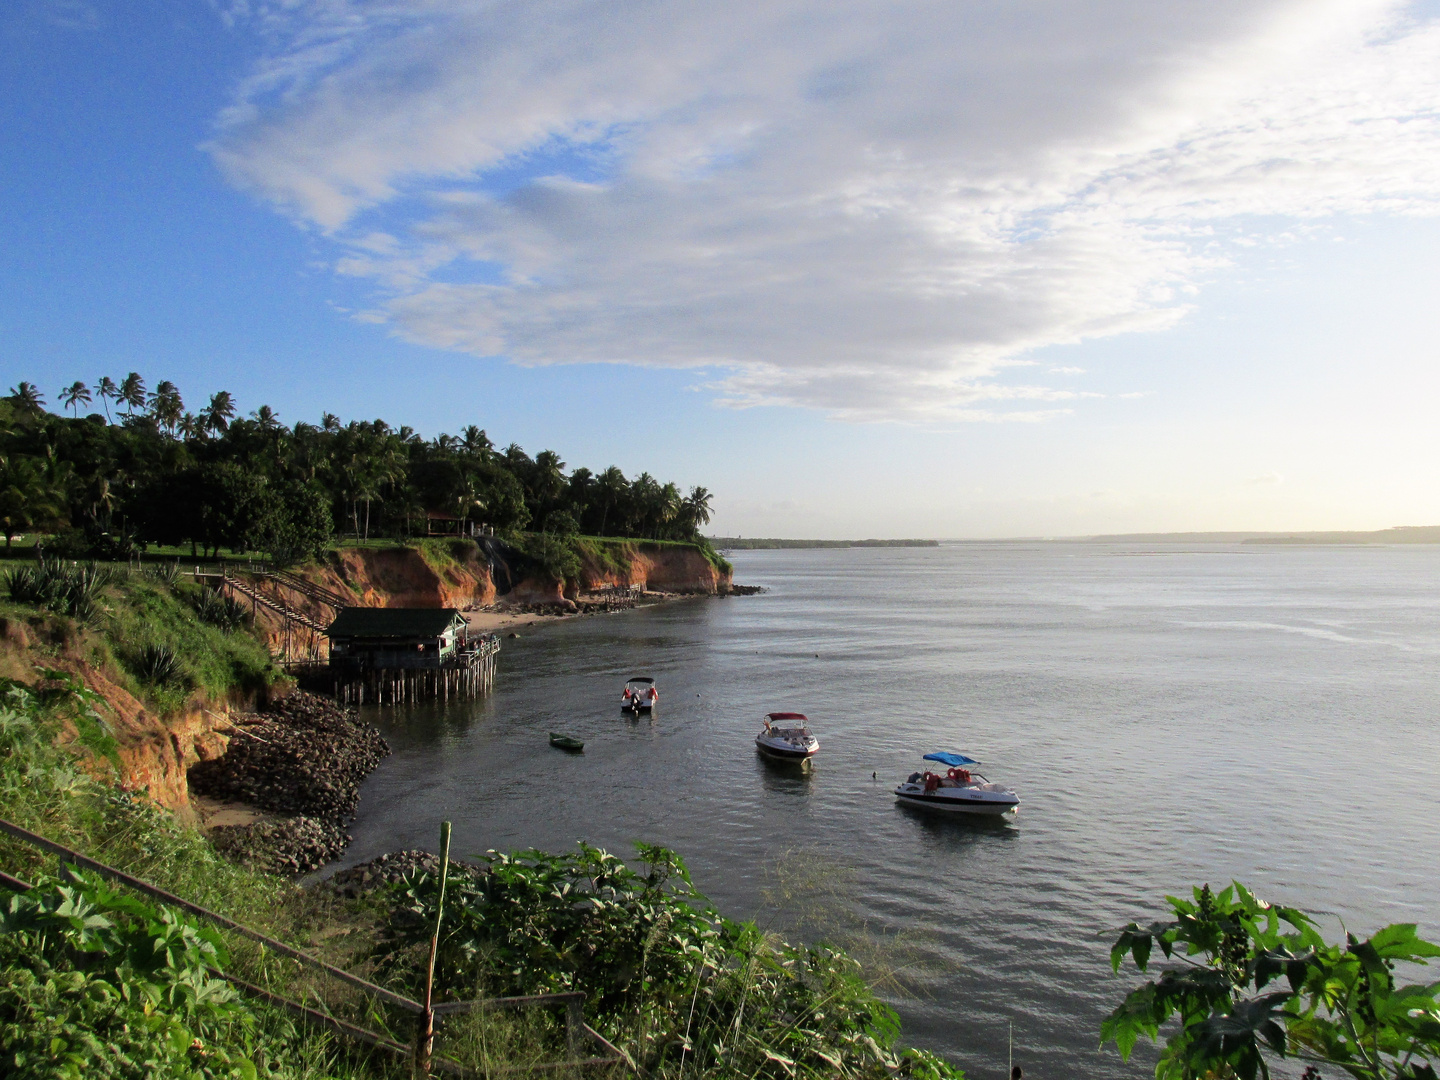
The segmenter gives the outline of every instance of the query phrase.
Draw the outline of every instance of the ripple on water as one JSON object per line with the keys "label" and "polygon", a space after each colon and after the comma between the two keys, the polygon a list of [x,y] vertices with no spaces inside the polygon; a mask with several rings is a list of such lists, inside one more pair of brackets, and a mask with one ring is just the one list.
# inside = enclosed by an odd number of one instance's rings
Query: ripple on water
{"label": "ripple on water", "polygon": [[[1273,898],[1343,917],[1353,928],[1413,920],[1440,932],[1434,870],[1440,851],[1434,707],[1440,685],[1440,550],[1420,546],[1379,550],[959,544],[938,548],[738,553],[737,578],[772,589],[759,597],[671,605],[548,627],[504,643],[496,692],[484,702],[373,713],[396,750],[366,785],[347,863],[399,848],[433,846],[438,821],[455,820],[457,850],[568,847],[581,837],[623,853],[636,838],[666,843],[684,853],[699,884],[724,910],[784,928],[806,924],[807,905],[837,901],[802,896],[783,911],[770,905],[780,868],[798,857],[813,858],[850,918],[882,937],[898,934],[926,958],[913,995],[896,998],[910,1040],[947,1053],[978,1078],[1002,1074],[1012,1030],[1017,1059],[1035,1076],[1138,1077],[1152,1075],[1154,1054],[1140,1047],[1130,1065],[1095,1049],[1100,1021],[1132,982],[1109,973],[1107,931],[1159,912],[1164,894],[1239,877]],[[939,747],[973,753],[989,777],[1013,784],[1025,800],[1014,824],[936,819],[895,805],[890,787]],[[825,747],[809,776],[766,766],[752,745],[760,714],[783,707],[808,712]],[[613,706],[620,680],[641,670],[660,680],[663,712],[654,720],[624,721]],[[544,732],[562,728],[587,740],[583,757],[553,753]]]}

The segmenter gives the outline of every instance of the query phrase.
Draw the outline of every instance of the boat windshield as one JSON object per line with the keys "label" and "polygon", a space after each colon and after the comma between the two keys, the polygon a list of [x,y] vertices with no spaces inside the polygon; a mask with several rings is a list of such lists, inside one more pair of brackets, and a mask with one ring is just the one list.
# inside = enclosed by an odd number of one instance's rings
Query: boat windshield
{"label": "boat windshield", "polygon": [[767,731],[772,734],[782,736],[811,736],[807,721],[802,719],[796,720],[773,720],[767,718],[766,725]]}

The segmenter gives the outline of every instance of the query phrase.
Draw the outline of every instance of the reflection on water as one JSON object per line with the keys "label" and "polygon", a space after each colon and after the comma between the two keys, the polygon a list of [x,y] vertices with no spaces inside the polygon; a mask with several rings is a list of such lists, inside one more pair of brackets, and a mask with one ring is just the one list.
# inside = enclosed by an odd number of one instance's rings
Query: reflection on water
{"label": "reflection on water", "polygon": [[811,760],[785,761],[768,757],[757,750],[754,754],[757,775],[766,792],[779,795],[808,796],[815,769]]}
{"label": "reflection on water", "polygon": [[[1012,1021],[1017,1059],[1031,1076],[1144,1077],[1154,1066],[1140,1051],[1129,1066],[1095,1049],[1100,1021],[1130,984],[1110,974],[1104,931],[1158,914],[1165,894],[1238,877],[1272,898],[1343,916],[1356,929],[1402,920],[1439,932],[1440,792],[1433,779],[1440,743],[1440,548],[1151,550],[1095,545],[948,545],[939,549],[759,552],[737,555],[737,578],[772,588],[765,596],[681,603],[546,627],[505,642],[495,694],[485,701],[369,711],[396,750],[364,787],[349,863],[397,848],[431,846],[440,819],[454,820],[456,854],[533,846],[561,851],[582,838],[625,855],[634,839],[665,843],[685,855],[697,883],[725,912],[806,934],[807,901],[774,893],[777,868],[805,858],[845,886],[840,902],[868,935],[927,944],[910,996],[896,999],[909,1039],[948,1054],[978,1078],[1002,1075]],[[1016,788],[1024,803],[1014,821],[932,815],[896,805],[892,790],[930,750],[968,752],[991,780]],[[824,748],[806,774],[769,762],[754,751],[762,715],[780,708],[807,712]],[[657,678],[664,710],[654,718],[625,719],[615,706],[621,685],[638,671]],[[551,750],[550,729],[586,740],[584,756]],[[1387,807],[1317,792],[1385,790]]]}

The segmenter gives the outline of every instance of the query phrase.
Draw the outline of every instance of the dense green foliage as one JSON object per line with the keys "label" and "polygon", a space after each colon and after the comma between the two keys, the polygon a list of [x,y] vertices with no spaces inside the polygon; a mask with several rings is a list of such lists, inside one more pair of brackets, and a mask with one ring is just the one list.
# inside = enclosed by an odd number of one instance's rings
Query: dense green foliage
{"label": "dense green foliage", "polygon": [[8,1075],[96,1077],[256,1077],[252,1045],[257,1023],[229,985],[210,972],[227,962],[226,951],[219,935],[168,909],[158,908],[108,888],[98,879],[66,874],[66,878],[43,881],[30,893],[12,894],[0,914],[0,966],[6,975],[0,990],[0,1061]]}
{"label": "dense green foliage", "polygon": [[[511,532],[522,530],[562,537],[584,534],[693,541],[710,518],[710,494],[701,487],[688,494],[645,473],[631,480],[613,466],[597,474],[583,467],[566,473],[567,464],[549,449],[532,458],[515,444],[498,451],[479,427],[426,440],[408,427],[393,428],[383,421],[344,423],[327,413],[318,424],[283,425],[268,405],[238,419],[229,393],[218,392],[198,414],[186,411],[176,387],[163,381],[148,395],[138,373],[119,382],[101,380],[92,399],[78,383],[61,394],[76,415],[70,418],[48,412],[36,387],[24,382],[0,403],[0,519],[8,544],[17,533],[64,531],[49,550],[69,558],[125,558],[146,544],[192,545],[195,550],[260,550],[285,563],[318,553],[337,533],[360,539],[425,534],[428,514]],[[98,398],[106,413],[79,417],[79,405]]]}
{"label": "dense green foliage", "polygon": [[[631,1054],[643,1073],[650,1076],[843,1077],[919,1076],[943,1080],[963,1075],[926,1052],[897,1049],[899,1018],[873,994],[857,962],[831,947],[790,944],[720,915],[694,888],[680,856],[660,847],[637,844],[640,873],[607,852],[582,844],[576,852],[559,856],[536,851],[487,856],[483,873],[461,873],[446,890],[437,980],[439,991],[454,997],[584,991],[587,1020]],[[418,970],[434,922],[439,881],[421,873],[400,883],[387,937],[379,951],[389,971],[401,976]]]}
{"label": "dense green foliage", "polygon": [[[436,991],[444,999],[576,988],[587,994],[586,1019],[623,1048],[649,1077],[913,1077],[954,1080],[962,1075],[932,1055],[897,1048],[898,1018],[875,995],[858,963],[832,947],[793,945],[719,915],[693,887],[678,855],[642,845],[638,873],[604,852],[584,846],[571,855],[493,855],[482,873],[452,877]],[[237,997],[209,971],[218,967],[407,1040],[414,1019],[324,986],[239,938],[226,937],[96,880],[55,872],[52,858],[0,834],[0,868],[42,886],[28,895],[0,893],[0,1074],[24,1077],[386,1077],[395,1066],[358,1056],[295,1027],[268,1007]],[[437,883],[421,874],[368,901],[342,901],[225,863],[205,840],[144,800],[84,774],[55,737],[76,730],[97,762],[113,749],[92,695],[67,675],[48,671],[37,690],[0,685],[0,813],[16,822],[285,940],[331,948],[326,958],[418,995]],[[563,1018],[550,1009],[451,1017],[442,1024],[439,1052],[479,1070],[552,1065],[567,1054]]]}
{"label": "dense green foliage", "polygon": [[1414,924],[1394,924],[1363,940],[1347,932],[1344,945],[1326,943],[1309,914],[1262,902],[1238,882],[1216,895],[1206,886],[1194,890],[1193,902],[1170,896],[1173,918],[1143,928],[1133,923],[1124,929],[1111,951],[1112,965],[1117,971],[1127,954],[1143,972],[1155,947],[1177,964],[1129,994],[1102,1026],[1102,1040],[1113,1041],[1126,1059],[1139,1037],[1156,1038],[1162,1025],[1178,1019],[1179,1029],[1168,1039],[1156,1069],[1158,1080],[1253,1079],[1270,1076],[1268,1058],[1287,1058],[1310,1063],[1305,1076],[1316,1077],[1315,1065],[1328,1063],[1361,1080],[1436,1080],[1435,1062],[1440,1062],[1440,982],[1400,983],[1396,965],[1421,965],[1440,954],[1440,947],[1419,939]]}
{"label": "dense green foliage", "polygon": [[[298,1031],[285,1015],[244,1002],[214,972],[235,964],[228,945],[213,929],[88,876],[54,868],[49,857],[8,837],[0,837],[0,867],[37,887],[21,894],[0,890],[0,1075],[35,1080],[88,1077],[283,1080],[361,1075],[339,1061],[329,1041]],[[41,672],[46,677],[37,691],[11,684],[0,687],[0,807],[5,818],[282,936],[294,929],[300,893],[277,880],[247,872],[222,861],[198,834],[184,829],[150,803],[80,772],[70,752],[56,744],[67,728],[99,764],[115,749],[90,692],[61,672]]]}
{"label": "dense green foliage", "polygon": [[213,697],[237,692],[252,695],[263,690],[281,676],[263,642],[244,630],[249,614],[239,605],[182,579],[174,564],[154,564],[139,572],[122,565],[61,563],[58,559],[16,567],[0,575],[0,583],[13,605],[45,609],[60,617],[60,636],[70,637],[90,664],[163,713],[180,707],[195,689]]}

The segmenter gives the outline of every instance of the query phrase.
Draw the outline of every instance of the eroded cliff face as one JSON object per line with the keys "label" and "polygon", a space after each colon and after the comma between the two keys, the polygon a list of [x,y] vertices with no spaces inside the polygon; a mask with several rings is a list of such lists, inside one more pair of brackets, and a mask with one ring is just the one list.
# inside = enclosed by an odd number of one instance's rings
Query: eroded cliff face
{"label": "eroded cliff face", "polygon": [[[104,700],[99,710],[118,743],[119,770],[116,778],[124,787],[144,793],[188,824],[198,821],[188,792],[187,771],[193,764],[222,755],[228,742],[228,713],[231,707],[252,708],[255,702],[194,700],[178,715],[163,718],[148,710],[140,700],[87,661],[83,639],[59,621],[41,616],[29,624],[6,619],[0,639],[4,654],[3,673],[29,685],[39,680],[42,667],[74,675]],[[49,647],[42,650],[34,648],[40,642]],[[107,767],[96,762],[94,768],[101,770]],[[62,734],[62,740],[74,732]]]}
{"label": "eroded cliff face", "polygon": [[[332,553],[325,562],[296,569],[298,575],[361,606],[474,608],[497,601],[564,604],[567,595],[608,586],[638,586],[668,593],[711,595],[729,590],[729,575],[718,572],[696,548],[635,541],[604,545],[602,557],[584,553],[579,578],[568,583],[524,571],[524,561],[503,545],[490,540],[481,546],[459,543],[417,548],[348,548]],[[255,709],[256,700],[193,700],[176,715],[160,717],[116,681],[91,665],[82,635],[45,615],[28,622],[0,619],[0,674],[29,684],[36,681],[40,667],[56,668],[76,675],[105,701],[104,715],[119,743],[120,783],[145,793],[189,824],[198,820],[188,792],[187,771],[196,763],[222,756],[229,742],[229,711]],[[323,626],[333,617],[333,609],[298,592],[257,578],[254,585]],[[262,607],[256,613],[256,628],[277,651],[285,634],[284,619]],[[325,656],[325,639],[315,636],[316,655]],[[271,696],[283,696],[289,682],[270,689]]]}
{"label": "eroded cliff face", "polygon": [[[490,573],[491,559],[474,545],[455,544],[427,553],[412,547],[376,548],[344,548],[328,554],[325,562],[298,567],[291,572],[359,606],[374,607],[471,608],[495,602],[497,589]],[[259,590],[324,626],[334,617],[334,609],[299,592],[260,577],[252,582]],[[273,650],[279,650],[286,627],[280,615],[262,608],[256,612],[256,626]],[[313,642],[318,656],[327,655],[326,641],[319,639]]]}
{"label": "eroded cliff face", "polygon": [[[389,607],[453,607],[463,610],[489,605],[498,600],[518,604],[562,604],[580,593],[607,586],[637,586],[667,593],[709,595],[724,592],[730,587],[730,575],[719,571],[694,547],[629,540],[582,552],[580,576],[568,582],[535,572],[519,554],[502,543],[488,539],[477,545],[466,542],[442,542],[420,547],[344,548],[330,554],[324,564],[312,564],[295,572],[318,585],[352,600],[358,606]],[[323,625],[334,615],[332,609],[294,591],[262,580],[257,586]],[[257,625],[277,648],[285,626],[278,616],[261,609],[257,614]]]}
{"label": "eroded cliff face", "polygon": [[494,602],[496,591],[486,556],[475,545],[456,544],[445,547],[442,557],[433,556],[434,566],[418,548],[371,549],[363,548],[341,549],[324,570],[333,580],[331,587],[337,591],[354,593],[361,606],[396,607],[453,607],[462,609]]}
{"label": "eroded cliff face", "polygon": [[730,574],[718,571],[697,548],[634,541],[612,546],[621,568],[606,565],[587,553],[583,556],[579,588],[589,591],[604,586],[625,587],[639,585],[649,590],[671,593],[713,595],[727,590],[731,585]]}

